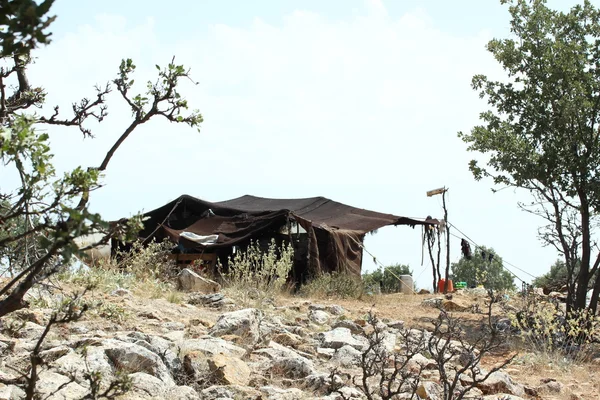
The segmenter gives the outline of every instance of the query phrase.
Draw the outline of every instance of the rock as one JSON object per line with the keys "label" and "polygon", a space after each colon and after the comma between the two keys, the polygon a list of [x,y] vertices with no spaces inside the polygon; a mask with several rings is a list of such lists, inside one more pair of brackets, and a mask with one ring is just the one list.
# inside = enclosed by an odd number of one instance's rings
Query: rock
{"label": "rock", "polygon": [[556,380],[551,378],[546,378],[548,379],[542,379],[542,385],[538,386],[537,390],[547,393],[560,393],[564,390],[564,385]]}
{"label": "rock", "polygon": [[26,395],[24,391],[18,387],[14,385],[5,385],[0,382],[0,400],[19,400],[25,398]]}
{"label": "rock", "polygon": [[175,343],[157,336],[144,334],[137,332],[133,332],[128,336],[138,339],[135,343],[136,344],[146,348],[156,354],[159,355],[167,367],[172,373],[174,375],[179,373],[183,367],[180,359],[177,354],[179,353],[179,348]]}
{"label": "rock", "polygon": [[196,293],[192,293],[188,296],[187,303],[193,305],[200,305],[208,307],[217,308],[223,308],[230,305],[233,305],[233,301],[231,299],[227,298],[221,293],[208,294]]}
{"label": "rock", "polygon": [[16,334],[15,336],[22,339],[37,339],[41,336],[45,329],[45,327],[29,321],[27,321],[23,326]]}
{"label": "rock", "polygon": [[521,397],[509,394],[494,394],[492,395],[487,395],[480,398],[483,400],[526,400]]}
{"label": "rock", "polygon": [[337,349],[331,358],[331,361],[344,368],[349,368],[360,365],[362,355],[361,351],[358,350],[351,346],[346,345],[338,349]]}
{"label": "rock", "polygon": [[295,347],[301,345],[303,342],[302,338],[298,335],[292,333],[286,332],[284,333],[278,334],[273,336],[272,340],[275,342],[285,346]]}
{"label": "rock", "polygon": [[44,361],[44,362],[48,364],[53,362],[59,358],[64,356],[72,351],[69,347],[62,345],[57,347],[40,352],[40,355]]}
{"label": "rock", "polygon": [[108,339],[103,342],[106,355],[110,359],[117,369],[127,371],[132,373],[139,372],[144,372],[160,379],[169,387],[176,386],[168,369],[159,356],[146,348],[135,344],[116,341],[117,340]]}
{"label": "rock", "polygon": [[316,350],[318,356],[320,356],[326,359],[329,359],[335,354],[336,350],[337,349],[328,348],[324,348],[318,347]]}
{"label": "rock", "polygon": [[208,360],[210,371],[214,373],[216,378],[223,384],[230,385],[237,385],[246,386],[249,384],[251,371],[247,364],[238,358],[231,357],[221,354],[217,354]]}
{"label": "rock", "polygon": [[224,386],[222,385],[214,385],[201,391],[200,398],[204,400],[231,399],[258,400],[262,398],[262,394],[258,391],[252,388],[248,387],[233,385]]}
{"label": "rock", "polygon": [[348,328],[335,328],[333,330],[317,334],[317,338],[321,343],[321,347],[338,349],[346,345],[352,346],[358,350],[362,350],[368,346],[368,342],[366,338],[358,336],[357,337],[353,336]]}
{"label": "rock", "polygon": [[420,382],[416,392],[420,399],[427,400],[441,400],[443,395],[443,391],[442,387],[438,384],[430,381]]}
{"label": "rock", "polygon": [[88,393],[87,389],[75,382],[70,382],[70,378],[54,372],[45,370],[39,374],[39,379],[36,385],[36,389],[43,399],[52,400],[75,399],[83,398]]}
{"label": "rock", "polygon": [[491,374],[484,382],[477,383],[476,387],[480,389],[485,395],[501,393],[504,394],[511,394],[517,396],[524,396],[524,386],[514,382],[508,374],[500,371],[496,371]]}
{"label": "rock", "polygon": [[122,297],[128,296],[128,297],[132,296],[132,295],[131,291],[123,288],[119,288],[111,292],[111,296],[115,296]]}
{"label": "rock", "polygon": [[344,308],[338,305],[328,305],[316,304],[312,304],[308,306],[309,310],[316,310],[328,312],[329,314],[339,316],[345,314],[345,312]]}
{"label": "rock", "polygon": [[225,313],[220,316],[213,327],[209,329],[209,334],[213,336],[221,336],[230,334],[234,334],[246,338],[253,343],[257,343],[260,338],[260,334],[259,325],[260,321],[263,317],[261,311],[253,308],[249,308],[236,311]]}
{"label": "rock", "polygon": [[397,321],[391,321],[387,323],[387,326],[392,329],[403,330],[405,325],[404,321],[400,320],[395,320]]}
{"label": "rock", "polygon": [[185,324],[181,322],[175,322],[177,321],[173,322],[166,322],[161,325],[162,328],[168,331],[177,331],[184,330],[185,328]]}
{"label": "rock", "polygon": [[158,314],[154,311],[142,311],[142,312],[137,313],[138,317],[149,319],[158,320],[158,321],[162,320]]}
{"label": "rock", "polygon": [[320,310],[310,310],[308,314],[308,316],[309,320],[319,325],[323,325],[328,323],[330,317],[328,313],[324,311]]}
{"label": "rock", "polygon": [[271,364],[270,371],[291,379],[300,379],[316,373],[313,363],[309,360],[303,357],[283,357],[275,360]]}
{"label": "rock", "polygon": [[165,383],[156,377],[142,372],[137,372],[129,375],[132,381],[133,390],[140,392],[143,392],[151,396],[163,397],[166,390]]}
{"label": "rock", "polygon": [[36,310],[25,309],[21,309],[14,312],[14,316],[15,316],[25,321],[28,321],[38,325],[45,325],[45,317],[42,311]]}
{"label": "rock", "polygon": [[437,363],[433,360],[426,357],[419,353],[416,353],[407,363],[407,368],[411,371],[416,373],[423,370],[432,370],[437,369]]}
{"label": "rock", "polygon": [[332,328],[346,328],[350,330],[352,334],[361,334],[364,332],[363,328],[356,323],[356,322],[350,320],[342,319],[344,320],[339,320],[335,322],[332,326]]}
{"label": "rock", "polygon": [[178,278],[179,288],[185,291],[192,292],[210,293],[214,293],[219,292],[221,288],[220,284],[209,279],[204,278],[197,274],[193,271],[189,269],[185,268],[178,274]]}
{"label": "rock", "polygon": [[431,291],[425,289],[421,289],[418,293],[420,295],[432,294],[431,293]]}
{"label": "rock", "polygon": [[441,302],[441,308],[446,311],[464,312],[469,310],[471,307],[470,305],[464,302],[454,299],[450,300],[446,299]]}
{"label": "rock", "polygon": [[220,338],[208,337],[202,337],[204,338],[192,339],[186,339],[180,342],[179,345],[182,353],[198,352],[210,356],[221,353],[229,356],[241,358],[246,354],[246,350],[242,348],[225,341]]}
{"label": "rock", "polygon": [[266,395],[265,399],[272,400],[301,400],[306,399],[306,394],[301,390],[297,388],[283,389],[278,388],[271,386],[264,386],[259,389]]}
{"label": "rock", "polygon": [[198,400],[201,398],[196,391],[192,387],[186,386],[178,386],[168,389],[165,395],[165,399],[174,400]]}
{"label": "rock", "polygon": [[421,304],[424,306],[438,308],[441,306],[442,302],[444,299],[440,297],[436,298],[432,298],[424,299]]}

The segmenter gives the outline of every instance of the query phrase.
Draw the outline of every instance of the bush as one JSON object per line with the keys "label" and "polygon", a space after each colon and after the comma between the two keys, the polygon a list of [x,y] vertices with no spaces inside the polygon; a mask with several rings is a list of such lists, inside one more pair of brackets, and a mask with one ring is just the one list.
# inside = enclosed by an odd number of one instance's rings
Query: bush
{"label": "bush", "polygon": [[342,298],[360,298],[364,292],[364,287],[360,278],[344,273],[334,272],[332,273],[324,273],[312,279],[300,287],[299,294],[303,296],[317,298],[327,298],[331,297]]}
{"label": "bush", "polygon": [[224,271],[223,266],[219,264],[218,269],[225,287],[241,302],[247,304],[253,303],[260,304],[264,301],[282,292],[284,288],[293,265],[294,257],[293,247],[289,244],[278,247],[273,239],[270,244],[268,250],[264,253],[257,242],[251,242],[246,251],[237,252],[234,256],[229,258],[228,271]]}
{"label": "bush", "polygon": [[597,356],[596,344],[600,342],[600,316],[593,315],[590,310],[573,310],[568,315],[559,302],[539,302],[534,296],[529,296],[524,303],[520,310],[513,311],[509,316],[513,330],[519,342],[524,348],[537,354],[542,354],[551,358],[560,358],[576,362],[588,361],[592,358]]}
{"label": "bush", "polygon": [[384,269],[380,268],[370,273],[366,273],[362,275],[364,287],[369,289],[380,288],[382,293],[396,293],[401,291],[402,285],[398,278],[402,275],[413,275],[408,265],[395,264]]}

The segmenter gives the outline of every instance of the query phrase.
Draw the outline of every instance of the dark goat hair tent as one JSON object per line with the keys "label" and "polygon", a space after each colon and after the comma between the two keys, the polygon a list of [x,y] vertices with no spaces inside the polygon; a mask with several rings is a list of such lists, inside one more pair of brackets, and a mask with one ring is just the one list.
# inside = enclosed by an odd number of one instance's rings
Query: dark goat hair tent
{"label": "dark goat hair tent", "polygon": [[[144,229],[138,234],[143,241],[170,239],[186,252],[204,253],[217,253],[222,262],[227,262],[227,255],[231,254],[233,246],[245,247],[252,240],[265,242],[275,238],[278,244],[285,241],[292,243],[295,251],[295,258],[292,278],[297,282],[321,272],[337,271],[360,275],[362,260],[362,244],[366,233],[388,225],[424,225],[437,224],[438,220],[418,220],[356,208],[322,197],[295,199],[271,199],[246,195],[235,199],[214,203],[184,195],[163,206],[145,214]],[[217,235],[216,240],[202,244],[188,239],[190,234],[202,236]]]}

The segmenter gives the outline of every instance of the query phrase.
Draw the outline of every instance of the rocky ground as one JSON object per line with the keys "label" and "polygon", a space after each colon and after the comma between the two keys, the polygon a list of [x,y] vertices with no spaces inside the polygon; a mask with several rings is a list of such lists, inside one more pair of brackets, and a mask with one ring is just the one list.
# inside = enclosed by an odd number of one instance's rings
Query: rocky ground
{"label": "rocky ground", "polygon": [[[303,298],[288,297],[254,307],[241,307],[222,293],[187,292],[179,299],[149,299],[126,290],[117,290],[108,294],[90,294],[98,306],[79,321],[54,327],[44,344],[40,355],[42,359],[37,389],[43,399],[83,399],[94,384],[90,376],[101,377],[99,386],[103,392],[118,377],[128,376],[133,387],[120,399],[341,399],[342,395],[333,392],[332,383],[346,398],[359,399],[366,398],[346,378],[361,376],[361,354],[369,344],[365,336],[370,327],[365,321],[368,311],[374,310],[380,318],[379,328],[385,337],[384,344],[391,355],[404,346],[411,336],[422,337],[427,318],[436,316],[440,312],[429,304],[441,301],[425,296],[394,295],[371,298],[368,302],[355,300],[314,302]],[[586,365],[581,372],[564,373],[547,367],[535,369],[517,360],[469,392],[467,398],[502,399],[537,398],[548,399],[597,399],[599,391],[597,366]],[[52,306],[62,292],[44,289],[31,293],[37,307],[17,312],[13,317],[2,320],[0,378],[0,399],[24,399],[24,391],[9,383],[29,366],[30,355],[52,312]],[[408,367],[422,372],[417,394],[422,398],[441,399],[437,366],[424,350]],[[495,354],[482,362],[483,372],[508,354]],[[478,298],[463,296],[456,304],[476,304]],[[459,310],[468,318],[478,318],[466,310]],[[469,384],[461,378],[460,385]],[[400,395],[398,399],[411,397]]]}

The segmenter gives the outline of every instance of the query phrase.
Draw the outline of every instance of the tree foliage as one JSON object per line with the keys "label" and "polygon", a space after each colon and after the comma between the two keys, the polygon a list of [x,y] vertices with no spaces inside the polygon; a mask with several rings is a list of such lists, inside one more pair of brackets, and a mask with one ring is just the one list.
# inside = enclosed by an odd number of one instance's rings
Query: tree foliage
{"label": "tree foliage", "polygon": [[[587,0],[564,13],[547,8],[545,0],[502,0],[510,6],[512,38],[506,39],[494,39],[488,43],[487,48],[506,72],[506,79],[498,81],[479,74],[473,78],[472,85],[482,98],[487,99],[490,109],[481,114],[482,125],[474,127],[469,134],[459,133],[469,150],[486,154],[487,166],[483,166],[473,159],[469,167],[477,180],[488,177],[497,185],[525,189],[532,194],[532,202],[519,204],[523,209],[545,218],[546,224],[539,229],[540,238],[545,244],[553,246],[562,254],[570,276],[567,302],[569,310],[586,308],[586,290],[600,263],[600,256],[594,235],[600,209],[600,132],[598,124],[600,120],[600,12]],[[594,292],[590,306],[595,312],[600,294],[600,280],[593,279]],[[575,267],[579,262],[580,268],[575,272]]]}
{"label": "tree foliage", "polygon": [[401,292],[403,284],[397,279],[402,275],[412,275],[409,265],[395,264],[384,268],[380,268],[370,273],[366,273],[362,275],[363,282],[365,287],[369,287],[380,286],[381,292],[384,293],[392,293]]}
{"label": "tree foliage", "polygon": [[456,263],[452,263],[452,278],[454,282],[458,282],[465,281],[469,286],[476,285],[483,285],[486,289],[501,290],[511,290],[515,289],[513,275],[503,267],[502,258],[496,254],[493,249],[483,248],[478,248],[478,251],[473,254],[471,260],[463,257]]}

